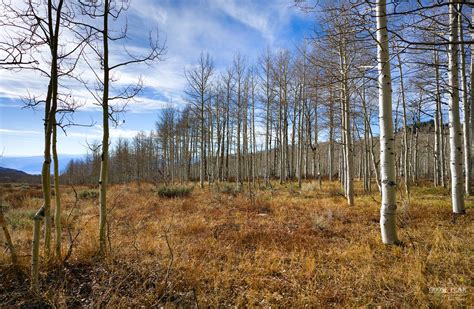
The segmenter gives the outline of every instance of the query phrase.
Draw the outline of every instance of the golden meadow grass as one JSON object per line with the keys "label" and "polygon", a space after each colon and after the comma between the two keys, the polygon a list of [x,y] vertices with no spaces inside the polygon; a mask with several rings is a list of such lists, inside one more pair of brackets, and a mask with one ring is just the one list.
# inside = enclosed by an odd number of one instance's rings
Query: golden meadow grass
{"label": "golden meadow grass", "polygon": [[[168,307],[233,305],[240,306],[266,306],[275,305],[299,307],[356,306],[469,306],[473,305],[474,226],[471,214],[474,204],[473,197],[466,200],[468,215],[452,220],[449,190],[426,186],[413,187],[413,195],[409,204],[399,200],[399,235],[404,244],[400,246],[384,246],[381,242],[378,222],[380,197],[376,191],[370,196],[364,196],[358,182],[356,189],[356,206],[348,207],[344,198],[339,193],[339,184],[324,182],[321,191],[316,183],[306,182],[300,191],[294,183],[283,186],[273,183],[273,190],[255,190],[255,203],[251,204],[247,190],[237,194],[221,193],[215,188],[206,187],[202,190],[195,186],[189,197],[161,198],[152,184],[113,185],[109,192],[109,253],[104,264],[96,258],[98,217],[97,198],[90,198],[84,193],[74,209],[74,191],[69,187],[62,187],[64,239],[63,256],[69,248],[68,239],[76,237],[71,255],[66,263],[41,260],[41,296],[34,299],[28,292],[32,225],[31,215],[37,208],[39,186],[5,186],[1,188],[4,201],[8,205],[7,216],[14,242],[17,248],[24,277],[19,282],[9,267],[9,256],[6,250],[0,251],[0,303],[7,305],[97,306],[124,307],[163,305]],[[76,187],[77,192],[96,189],[87,187]]]}

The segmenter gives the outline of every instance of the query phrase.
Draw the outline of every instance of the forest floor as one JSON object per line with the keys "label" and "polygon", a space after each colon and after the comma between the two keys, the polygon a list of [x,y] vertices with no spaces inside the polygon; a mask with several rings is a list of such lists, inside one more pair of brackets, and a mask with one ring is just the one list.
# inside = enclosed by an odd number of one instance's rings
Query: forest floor
{"label": "forest floor", "polygon": [[399,236],[403,243],[398,246],[386,246],[381,243],[379,227],[379,212],[380,198],[375,187],[372,195],[364,195],[357,182],[355,206],[348,207],[338,184],[325,181],[321,190],[316,183],[305,183],[300,191],[294,182],[283,186],[274,183],[272,189],[255,190],[255,203],[250,202],[248,191],[239,194],[231,184],[221,184],[219,188],[200,189],[196,183],[190,196],[170,199],[157,196],[154,184],[112,185],[109,192],[109,217],[108,254],[104,261],[98,258],[98,212],[96,192],[94,187],[76,187],[77,201],[72,187],[62,187],[61,196],[64,208],[62,222],[64,228],[63,259],[70,247],[72,251],[66,262],[41,258],[40,293],[35,295],[29,292],[29,278],[32,225],[31,217],[42,204],[40,186],[2,185],[0,193],[7,207],[6,216],[20,259],[21,274],[17,277],[10,266],[8,251],[2,247],[0,251],[0,306],[111,307],[159,306],[174,307],[261,306],[280,305],[285,307],[396,306],[425,307],[474,306],[473,270],[474,260],[474,221],[472,217],[474,198],[466,199],[467,215],[457,217],[454,222],[451,213],[449,190],[422,185],[414,188],[410,204],[400,199],[398,216]]}

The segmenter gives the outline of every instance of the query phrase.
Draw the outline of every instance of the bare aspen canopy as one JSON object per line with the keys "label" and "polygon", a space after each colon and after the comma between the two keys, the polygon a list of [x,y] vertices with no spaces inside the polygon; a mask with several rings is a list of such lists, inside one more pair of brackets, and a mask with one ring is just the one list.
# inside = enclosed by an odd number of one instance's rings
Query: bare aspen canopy
{"label": "bare aspen canopy", "polygon": [[[23,81],[16,90],[23,106],[41,114],[41,131],[30,134],[41,141],[41,175],[34,176],[38,183],[18,184],[22,172],[0,167],[0,223],[3,232],[0,259],[0,305],[26,307],[203,307],[225,306],[346,307],[353,306],[468,307],[474,305],[469,278],[469,254],[474,248],[472,219],[474,158],[474,2],[461,0],[431,1],[344,0],[338,1],[289,0],[283,3],[221,1],[161,3],[143,0],[26,0],[0,2],[0,73],[0,79],[28,73],[39,81]],[[259,40],[270,42],[264,50],[224,49],[223,45],[246,46],[243,42],[220,42],[201,50],[191,49],[179,56],[177,46],[187,39],[190,46],[205,46],[219,35],[208,33],[211,29],[225,33],[211,17],[228,24],[231,30],[257,31]],[[62,165],[62,155],[67,153],[79,127],[95,135],[84,134],[84,154]],[[178,75],[166,66],[167,62],[183,62]],[[22,134],[33,131],[8,129],[6,125],[0,133]],[[176,80],[180,86],[179,95],[165,87]],[[0,98],[13,101],[12,96],[0,87]],[[139,104],[147,105],[146,116],[140,117]],[[128,125],[132,118],[134,129],[119,131]],[[169,23],[179,15],[179,26]],[[407,277],[406,268],[412,268],[413,274]]]}

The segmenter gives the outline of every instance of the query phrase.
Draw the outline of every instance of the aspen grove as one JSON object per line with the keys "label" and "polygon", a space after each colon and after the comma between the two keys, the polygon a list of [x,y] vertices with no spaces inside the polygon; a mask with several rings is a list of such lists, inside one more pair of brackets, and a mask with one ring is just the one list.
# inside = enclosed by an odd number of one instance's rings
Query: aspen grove
{"label": "aspen grove", "polygon": [[[166,47],[182,39],[150,23],[145,30],[134,14],[150,8],[156,18],[172,18],[171,12],[155,13],[166,7],[143,0],[49,1],[20,0],[0,2],[0,71],[15,75],[33,71],[45,80],[39,93],[30,94],[26,81],[14,91],[23,92],[22,107],[42,112],[42,160],[41,176],[26,185],[0,174],[0,221],[4,251],[0,256],[0,302],[4,306],[119,307],[311,306],[317,307],[390,306],[468,307],[474,305],[471,263],[474,240],[472,216],[474,159],[474,2],[465,0],[427,1],[347,0],[329,1],[284,1],[284,10],[311,20],[311,29],[292,43],[255,50],[220,51],[217,46],[191,52],[178,75],[183,84],[178,99],[169,98],[145,112],[156,114],[153,131],[143,129],[129,137],[111,134],[128,124],[127,118],[153,91],[147,77],[177,78],[164,65],[177,61]],[[100,129],[100,138],[84,140],[84,154],[60,168],[63,141],[80,129]],[[254,27],[250,17],[242,18],[236,5],[232,10],[246,27]],[[127,43],[149,31],[141,46]],[[88,124],[81,115],[95,115]]]}

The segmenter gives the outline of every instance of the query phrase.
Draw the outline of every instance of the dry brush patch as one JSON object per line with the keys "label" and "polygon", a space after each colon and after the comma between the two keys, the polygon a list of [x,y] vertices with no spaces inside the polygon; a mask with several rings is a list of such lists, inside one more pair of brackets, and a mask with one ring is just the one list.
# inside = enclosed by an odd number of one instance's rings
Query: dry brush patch
{"label": "dry brush patch", "polygon": [[[337,194],[339,184],[323,182],[323,188],[307,183],[300,192],[292,183],[284,187],[273,183],[273,190],[256,190],[255,202],[251,202],[246,191],[229,194],[209,187],[201,190],[197,185],[189,197],[164,198],[157,195],[155,186],[148,184],[114,185],[109,192],[109,219],[108,256],[104,262],[96,257],[98,245],[97,239],[98,215],[96,199],[81,198],[73,210],[74,196],[72,188],[64,187],[62,191],[64,239],[68,239],[67,229],[77,236],[71,256],[65,264],[42,259],[41,274],[42,293],[38,298],[29,295],[27,274],[20,281],[9,271],[8,251],[0,251],[0,303],[5,305],[100,306],[149,306],[158,305],[181,306],[215,306],[219,305],[264,306],[274,304],[286,306],[359,306],[366,305],[455,306],[472,305],[474,226],[469,214],[452,221],[448,195],[443,190],[424,187],[414,188],[411,203],[401,207],[399,217],[400,235],[404,245],[387,247],[381,244],[378,225],[380,197],[375,193],[371,196],[357,195],[355,207],[345,207],[345,200]],[[31,223],[19,215],[34,209],[32,202],[36,198],[31,188],[1,188],[25,201],[7,210],[9,220],[24,220],[25,224],[11,224],[12,234],[24,273],[28,274],[31,230]],[[472,197],[466,204],[470,213],[474,205]],[[64,241],[63,254],[70,244]]]}

